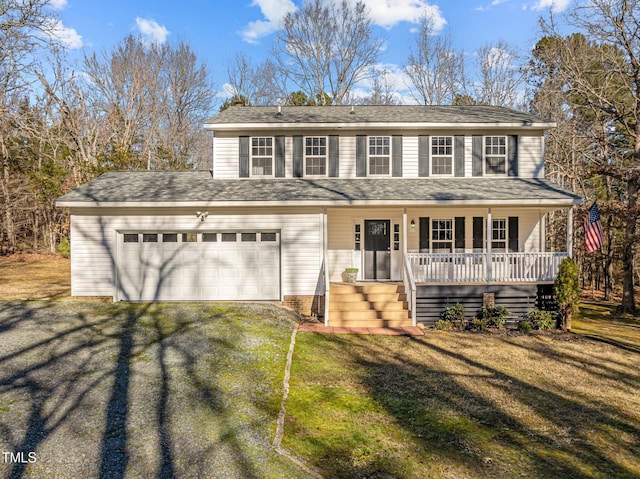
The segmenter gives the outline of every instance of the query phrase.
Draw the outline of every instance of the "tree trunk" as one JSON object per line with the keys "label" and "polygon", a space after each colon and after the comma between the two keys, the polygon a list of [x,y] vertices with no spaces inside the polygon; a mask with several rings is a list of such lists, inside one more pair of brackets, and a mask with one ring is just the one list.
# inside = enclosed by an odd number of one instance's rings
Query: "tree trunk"
{"label": "tree trunk", "polygon": [[0,138],[0,146],[3,162],[2,178],[0,182],[4,201],[4,218],[5,236],[9,250],[10,251],[15,249],[16,242],[13,212],[11,203],[9,182],[10,178],[9,155],[6,145],[3,138]]}
{"label": "tree trunk", "polygon": [[638,175],[632,175],[627,184],[628,202],[628,214],[625,231],[625,240],[622,253],[623,271],[623,291],[622,300],[619,311],[625,313],[637,313],[636,309],[634,287],[634,260],[635,248],[638,199],[639,188],[638,187]]}

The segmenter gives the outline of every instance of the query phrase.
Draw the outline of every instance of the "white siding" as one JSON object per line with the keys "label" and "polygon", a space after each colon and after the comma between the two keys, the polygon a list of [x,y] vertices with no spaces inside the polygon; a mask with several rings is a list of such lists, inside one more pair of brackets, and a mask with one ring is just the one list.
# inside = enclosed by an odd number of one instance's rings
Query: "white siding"
{"label": "white siding", "polygon": [[85,209],[72,211],[71,236],[71,256],[72,294],[79,296],[114,296],[114,266],[117,256],[116,239],[117,231],[218,231],[267,230],[281,230],[281,271],[282,295],[313,295],[320,278],[320,269],[322,261],[322,215],[318,209],[307,209],[273,210],[263,215],[256,209],[237,209],[219,214],[211,213],[203,223],[195,217],[196,208],[182,209],[101,209],[101,217],[94,214],[95,210]]}
{"label": "white siding", "polygon": [[518,166],[519,170],[519,176],[526,178],[544,178],[544,173],[543,154],[544,138],[541,136],[520,136],[518,144],[519,162]]}
{"label": "white siding", "polygon": [[403,136],[403,177],[410,178],[416,178],[419,176],[418,153],[418,136]]}
{"label": "white siding", "polygon": [[239,140],[237,136],[233,137],[221,137],[216,135],[214,142],[214,178],[239,178]]}
{"label": "white siding", "polygon": [[473,177],[473,137],[468,135],[465,138],[464,144],[465,166],[465,177]]}
{"label": "white siding", "polygon": [[356,136],[340,136],[339,165],[339,176],[342,178],[356,178]]}

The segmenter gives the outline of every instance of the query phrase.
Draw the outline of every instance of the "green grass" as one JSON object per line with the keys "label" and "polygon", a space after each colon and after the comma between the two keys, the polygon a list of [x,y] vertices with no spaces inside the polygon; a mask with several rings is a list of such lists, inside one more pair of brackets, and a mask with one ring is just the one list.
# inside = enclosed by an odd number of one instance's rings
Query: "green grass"
{"label": "green grass", "polygon": [[[610,329],[607,341],[574,334],[482,334],[430,331],[422,338],[298,335],[293,367],[284,445],[324,473],[326,477],[348,478],[367,477],[423,478],[545,477],[562,478],[639,478],[640,472],[640,355],[636,321],[629,319],[606,323]],[[594,312],[595,317],[573,320],[578,332],[607,320]]]}

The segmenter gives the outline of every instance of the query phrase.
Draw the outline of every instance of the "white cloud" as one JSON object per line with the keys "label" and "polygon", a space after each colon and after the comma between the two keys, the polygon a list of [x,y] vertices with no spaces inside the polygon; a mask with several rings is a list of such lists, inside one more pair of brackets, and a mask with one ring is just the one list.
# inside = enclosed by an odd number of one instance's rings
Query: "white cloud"
{"label": "white cloud", "polygon": [[136,17],[136,23],[137,27],[141,34],[145,37],[145,41],[156,44],[162,44],[166,42],[168,36],[171,32],[163,25],[159,25],[155,20]]}
{"label": "white cloud", "polygon": [[48,5],[50,7],[56,10],[60,10],[64,9],[67,5],[68,1],[66,0],[49,0]]}
{"label": "white cloud", "polygon": [[537,0],[531,7],[532,10],[542,10],[547,8],[551,8],[554,13],[562,12],[567,9],[572,0]]}
{"label": "white cloud", "polygon": [[50,19],[47,23],[45,29],[49,37],[58,41],[66,47],[72,49],[82,48],[83,46],[82,36],[77,33],[75,29],[69,27],[65,27],[59,19]]}
{"label": "white cloud", "polygon": [[[429,16],[433,21],[435,31],[440,31],[447,23],[437,5],[431,5],[423,0],[388,0],[384,1],[376,0],[363,0],[363,3],[368,7],[371,19],[375,24],[385,28],[390,28],[401,22],[419,23],[420,19],[425,15]],[[356,0],[350,0],[354,4]]]}
{"label": "white cloud", "polygon": [[241,31],[239,32],[243,40],[253,44],[258,43],[259,39],[268,35],[276,31],[280,28],[281,22],[287,13],[298,10],[292,0],[254,0],[251,5],[253,7],[259,7],[265,19],[251,22]]}

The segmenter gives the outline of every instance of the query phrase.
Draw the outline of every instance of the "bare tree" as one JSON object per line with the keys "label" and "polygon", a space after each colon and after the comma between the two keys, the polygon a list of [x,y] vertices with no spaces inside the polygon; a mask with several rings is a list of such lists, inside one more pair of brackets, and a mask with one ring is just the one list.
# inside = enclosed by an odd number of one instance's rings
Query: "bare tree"
{"label": "bare tree", "polygon": [[504,40],[500,40],[494,44],[488,43],[476,51],[476,59],[478,74],[478,78],[475,84],[475,98],[478,103],[489,105],[515,107],[518,102],[520,91],[524,84],[524,77],[519,64],[520,60],[518,52]]}
{"label": "bare tree", "polygon": [[371,90],[369,94],[363,98],[350,100],[349,103],[367,105],[396,105],[401,103],[395,92],[395,84],[389,71],[382,69],[376,69],[377,75],[371,79]]}
{"label": "bare tree", "polygon": [[282,32],[278,34],[274,54],[278,66],[285,77],[296,85],[310,98],[318,98],[321,104],[325,104],[327,94],[332,104],[342,104],[349,91],[360,81],[372,76],[372,69],[376,62],[382,47],[382,40],[374,36],[372,25],[364,3],[359,1],[354,4],[345,0],[334,2],[324,0],[306,0],[301,9],[285,15]]}
{"label": "bare tree", "polygon": [[253,105],[272,105],[286,97],[286,87],[281,80],[282,76],[276,64],[269,59],[256,66],[251,61],[244,53],[239,52],[226,62],[227,80],[231,88],[231,98],[244,102],[244,106]]}
{"label": "bare tree", "polygon": [[421,20],[414,47],[411,48],[404,70],[410,81],[410,87],[415,100],[425,105],[432,105],[453,104],[456,95],[464,92],[465,84],[464,55],[462,51],[456,52],[453,47],[451,37],[447,34],[438,34],[434,29],[434,23],[432,18],[425,15]]}

